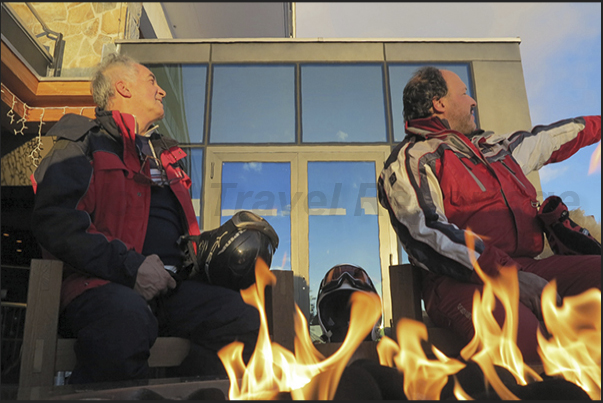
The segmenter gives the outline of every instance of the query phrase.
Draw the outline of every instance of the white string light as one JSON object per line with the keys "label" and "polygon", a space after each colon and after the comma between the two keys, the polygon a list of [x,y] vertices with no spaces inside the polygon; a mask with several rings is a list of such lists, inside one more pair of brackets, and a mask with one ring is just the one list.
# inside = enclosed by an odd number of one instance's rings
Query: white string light
{"label": "white string light", "polygon": [[11,120],[10,119],[10,123],[11,125],[14,121],[14,110],[13,110],[16,100],[16,98],[14,94],[13,95],[13,101],[11,107],[11,108],[7,114],[7,116],[9,116]]}
{"label": "white string light", "polygon": [[42,112],[40,116],[40,121],[38,133],[37,143],[34,147],[29,156],[32,160],[33,166],[38,167],[41,160],[42,142],[41,137],[42,125],[46,123],[43,122],[43,117],[46,109],[42,109]]}
{"label": "white string light", "polygon": [[21,128],[19,130],[15,129],[14,130],[15,135],[19,134],[24,135],[23,131],[28,128],[27,127],[25,123],[26,123],[27,109],[28,106],[24,103],[24,111],[23,116],[16,122],[17,126],[19,124],[21,124]]}
{"label": "white string light", "polygon": [[[28,110],[41,110],[40,121],[38,132],[37,143],[34,147],[29,156],[32,160],[33,164],[37,167],[41,159],[40,157],[42,149],[42,127],[45,123],[43,120],[45,111],[51,109],[63,109],[63,115],[67,114],[67,109],[70,106],[54,107],[31,107],[22,101],[3,84],[2,85],[2,92],[5,92],[11,95],[13,99],[11,107],[7,114],[10,119],[10,124],[13,124],[15,115],[15,104],[18,102],[23,105],[23,116],[16,123],[17,125],[21,124],[21,126],[18,130],[13,128],[15,135],[19,134],[24,135],[24,130],[28,128],[25,124],[27,121]],[[94,107],[82,107],[79,114],[83,115],[85,108],[94,109]]]}

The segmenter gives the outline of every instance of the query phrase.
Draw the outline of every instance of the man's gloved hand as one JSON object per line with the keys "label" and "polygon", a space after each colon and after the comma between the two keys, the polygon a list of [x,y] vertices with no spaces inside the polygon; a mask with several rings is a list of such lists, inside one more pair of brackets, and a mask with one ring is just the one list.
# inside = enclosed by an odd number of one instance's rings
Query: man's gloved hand
{"label": "man's gloved hand", "polygon": [[146,258],[138,269],[134,290],[143,296],[144,299],[148,301],[160,294],[166,293],[170,289],[175,288],[177,284],[175,280],[165,268],[163,263],[157,255],[153,254],[146,257]]}
{"label": "man's gloved hand", "polygon": [[[530,308],[540,322],[543,320],[542,312],[541,299],[542,292],[544,288],[548,283],[548,281],[541,277],[533,273],[522,271],[518,271],[519,291],[519,298],[520,302]],[[557,306],[560,306],[562,302],[561,297],[557,293]]]}

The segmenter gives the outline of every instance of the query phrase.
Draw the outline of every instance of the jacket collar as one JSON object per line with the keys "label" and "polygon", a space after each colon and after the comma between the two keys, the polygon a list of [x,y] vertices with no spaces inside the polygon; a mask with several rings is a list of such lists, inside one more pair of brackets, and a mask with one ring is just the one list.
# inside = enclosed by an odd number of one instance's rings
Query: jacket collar
{"label": "jacket collar", "polygon": [[95,110],[97,120],[106,131],[113,137],[117,139],[121,139],[121,137],[118,126],[114,120],[112,115],[112,111],[103,110],[98,107]]}
{"label": "jacket collar", "polygon": [[140,161],[135,141],[136,135],[136,122],[133,115],[125,113],[121,113],[117,110],[107,111],[100,109],[97,107],[95,111],[97,119],[110,135],[116,139],[122,141],[123,147],[123,160],[126,166],[131,170],[136,171],[140,169]]}
{"label": "jacket collar", "polygon": [[414,119],[405,123],[405,130],[408,135],[418,135],[422,137],[426,137],[430,134],[435,134],[451,130],[447,121],[440,118],[436,116],[432,116],[426,118]]}
{"label": "jacket collar", "polygon": [[[447,120],[434,116],[431,117],[412,120],[405,123],[405,130],[408,135],[417,135],[424,138],[430,137],[430,135],[435,135],[449,133],[453,133],[461,137],[468,137],[451,129]],[[478,129],[473,133],[471,137],[484,133],[483,130]]]}

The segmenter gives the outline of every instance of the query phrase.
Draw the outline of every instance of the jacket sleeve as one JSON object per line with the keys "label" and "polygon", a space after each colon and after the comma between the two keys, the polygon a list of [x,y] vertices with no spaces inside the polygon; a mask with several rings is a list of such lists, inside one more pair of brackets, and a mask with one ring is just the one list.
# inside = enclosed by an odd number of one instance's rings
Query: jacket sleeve
{"label": "jacket sleeve", "polygon": [[524,175],[537,170],[550,163],[559,162],[567,159],[583,147],[593,144],[601,140],[601,115],[596,115],[563,120],[546,126],[535,126],[531,132],[521,131],[516,132],[509,136],[508,143],[509,150],[522,168]]}
{"label": "jacket sleeve", "polygon": [[381,205],[389,211],[391,222],[412,264],[434,273],[451,277],[466,282],[483,283],[475,270],[469,254],[473,253],[481,269],[490,274],[496,273],[500,267],[514,265],[521,269],[508,254],[493,246],[487,246],[478,236],[474,235],[475,248],[469,248],[466,238],[468,232],[449,222],[445,214],[442,192],[435,173],[439,150],[431,148],[430,142],[401,145],[399,152],[395,151],[386,163],[378,181],[378,194]]}
{"label": "jacket sleeve", "polygon": [[144,259],[143,255],[128,249],[124,243],[118,239],[109,239],[96,228],[91,217],[94,213],[94,207],[83,202],[92,188],[93,174],[92,162],[86,151],[86,142],[60,139],[46,157],[42,161],[32,177],[36,194],[32,222],[33,232],[41,246],[57,258],[65,262],[81,273],[119,283],[130,287],[134,286],[138,268]]}

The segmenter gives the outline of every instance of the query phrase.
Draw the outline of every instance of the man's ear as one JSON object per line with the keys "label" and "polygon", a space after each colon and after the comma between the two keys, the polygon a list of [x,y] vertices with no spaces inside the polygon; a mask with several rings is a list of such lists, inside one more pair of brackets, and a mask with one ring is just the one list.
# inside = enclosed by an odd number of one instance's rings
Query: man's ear
{"label": "man's ear", "polygon": [[118,80],[115,84],[116,91],[123,97],[126,98],[130,98],[132,95],[125,81],[121,80]]}
{"label": "man's ear", "polygon": [[443,103],[443,98],[436,98],[434,97],[432,101],[432,106],[434,115],[435,114],[440,114],[444,113],[446,109],[446,105],[444,101]]}

